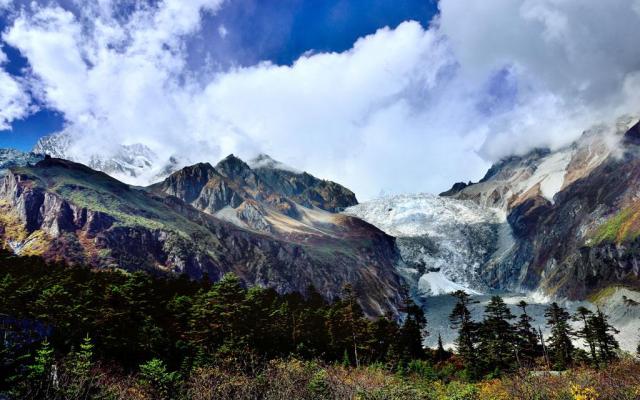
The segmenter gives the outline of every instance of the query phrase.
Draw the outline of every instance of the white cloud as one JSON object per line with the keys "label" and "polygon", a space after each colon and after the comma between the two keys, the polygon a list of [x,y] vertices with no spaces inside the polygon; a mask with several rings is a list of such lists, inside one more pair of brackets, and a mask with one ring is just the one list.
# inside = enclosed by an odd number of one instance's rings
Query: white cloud
{"label": "white cloud", "polygon": [[350,50],[340,53],[307,54],[288,67],[265,63],[204,76],[192,73],[187,63],[186,42],[197,37],[203,15],[216,10],[221,1],[170,1],[160,2],[158,7],[139,8],[124,22],[115,18],[109,0],[83,10],[80,18],[60,8],[35,6],[22,12],[2,38],[25,54],[32,68],[31,85],[40,100],[65,114],[70,132],[79,136],[78,155],[94,150],[107,151],[115,144],[145,143],[164,158],[177,153],[185,162],[216,161],[231,152],[246,158],[263,151],[295,167],[340,182],[355,190],[361,199],[375,196],[382,189],[388,192],[443,191],[454,180],[478,179],[493,159],[541,145],[562,146],[594,122],[625,112],[636,111],[640,64],[635,38],[640,36],[640,15],[633,12],[629,1],[587,2],[580,0],[514,0],[476,1],[440,0],[441,16],[428,31],[415,22],[406,22],[393,29],[386,28],[358,40]]}
{"label": "white cloud", "polygon": [[[29,114],[31,101],[21,84],[12,76],[2,69],[0,69],[0,130],[6,130],[11,129],[11,122],[15,120],[23,118]],[[0,67],[7,62],[7,56],[0,48]]]}
{"label": "white cloud", "polygon": [[224,25],[220,24],[218,28],[218,33],[221,38],[224,39],[228,34],[229,33],[227,29]]}
{"label": "white cloud", "polygon": [[483,149],[492,159],[515,151],[522,152],[537,146],[565,144],[591,125],[624,113],[638,113],[640,104],[630,100],[625,90],[632,83],[635,75],[640,69],[640,48],[635,43],[640,34],[640,15],[633,11],[637,5],[627,0],[592,1],[574,0],[518,0],[470,1],[442,0],[439,4],[441,11],[440,30],[450,41],[465,74],[473,79],[480,79],[498,67],[509,65],[517,73],[519,94],[513,111],[489,123],[493,133]]}

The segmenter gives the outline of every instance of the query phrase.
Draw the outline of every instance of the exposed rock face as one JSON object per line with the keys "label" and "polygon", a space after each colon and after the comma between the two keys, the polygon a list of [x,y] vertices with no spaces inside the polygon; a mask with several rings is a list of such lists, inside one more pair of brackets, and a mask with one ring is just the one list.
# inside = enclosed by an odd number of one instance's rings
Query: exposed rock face
{"label": "exposed rock face", "polygon": [[328,211],[335,212],[341,211],[348,207],[358,204],[355,194],[346,188],[334,182],[319,179],[305,172],[299,172],[263,154],[248,162],[260,179],[279,193],[308,208],[315,207]]}
{"label": "exposed rock face", "polygon": [[602,128],[587,132],[572,145],[554,152],[538,150],[524,156],[507,158],[491,168],[484,179],[453,194],[454,198],[471,200],[479,204],[504,210],[515,242],[506,255],[497,260],[492,260],[481,269],[484,280],[489,286],[502,289],[539,290],[546,294],[583,300],[591,293],[609,285],[618,283],[639,288],[638,259],[640,224],[640,204],[637,198],[640,188],[640,143],[638,139],[639,125],[628,126],[630,119],[618,122],[616,135],[607,134]]}
{"label": "exposed rock face", "polygon": [[[63,260],[70,263],[86,263],[99,267],[115,267],[130,270],[142,269],[157,273],[185,273],[196,279],[206,274],[217,280],[226,272],[234,272],[247,284],[273,287],[281,292],[304,291],[312,284],[327,298],[339,296],[345,283],[352,283],[360,297],[362,306],[369,315],[378,315],[388,311],[397,312],[400,282],[394,266],[399,256],[393,238],[359,220],[318,210],[302,210],[304,217],[317,216],[317,222],[323,218],[326,225],[320,229],[298,222],[299,228],[272,234],[274,214],[273,202],[262,202],[261,183],[256,174],[236,160],[229,160],[218,169],[206,164],[199,164],[184,170],[163,182],[163,191],[148,191],[129,186],[80,164],[58,159],[45,159],[35,165],[11,168],[0,182],[0,239],[2,244],[21,254],[41,255],[50,260]],[[212,211],[234,206],[238,208],[247,224],[257,225],[269,213],[269,227],[248,228],[216,217]],[[193,206],[177,197],[192,201]]]}
{"label": "exposed rock face", "polygon": [[197,164],[183,169],[173,174],[162,182],[149,186],[153,192],[168,194],[179,198],[200,210],[227,220],[239,226],[248,228],[271,234],[290,235],[303,231],[314,231],[331,222],[332,217],[330,213],[358,203],[352,192],[336,183],[318,179],[306,173],[294,172],[283,164],[263,155],[249,163],[257,166],[255,170],[239,158],[231,155],[221,161],[214,167],[209,164]]}

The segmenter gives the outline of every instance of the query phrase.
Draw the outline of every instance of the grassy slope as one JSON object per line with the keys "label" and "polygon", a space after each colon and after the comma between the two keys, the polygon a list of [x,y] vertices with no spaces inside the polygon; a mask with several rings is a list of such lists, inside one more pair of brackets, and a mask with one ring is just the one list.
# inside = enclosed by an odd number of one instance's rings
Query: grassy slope
{"label": "grassy slope", "polygon": [[636,203],[621,210],[602,224],[597,227],[593,235],[593,244],[598,244],[605,242],[621,243],[633,240],[640,236],[640,204]]}
{"label": "grassy slope", "polygon": [[114,179],[105,174],[97,172],[76,164],[76,168],[67,168],[62,165],[55,165],[44,168],[32,167],[15,168],[15,172],[29,176],[37,186],[57,194],[75,205],[110,215],[117,220],[117,225],[126,226],[139,226],[151,229],[160,229],[172,231],[188,237],[195,233],[204,234],[210,234],[208,231],[177,213],[159,199],[154,197],[140,189],[133,188]]}

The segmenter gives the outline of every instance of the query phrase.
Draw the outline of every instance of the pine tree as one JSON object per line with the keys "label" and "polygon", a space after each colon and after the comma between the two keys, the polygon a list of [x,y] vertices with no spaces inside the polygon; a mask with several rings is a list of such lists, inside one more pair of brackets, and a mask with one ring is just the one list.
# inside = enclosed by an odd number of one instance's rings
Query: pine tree
{"label": "pine tree", "polygon": [[367,333],[370,332],[369,323],[357,301],[355,293],[351,285],[345,285],[343,299],[335,302],[330,311],[328,318],[328,325],[333,349],[336,356],[346,351],[347,354],[356,366],[360,365],[360,357],[362,350],[365,350],[368,344]]}
{"label": "pine tree", "polygon": [[599,308],[596,313],[592,315],[588,322],[593,332],[593,334],[598,351],[598,355],[601,362],[606,364],[617,358],[616,351],[619,347],[619,344],[614,335],[620,332],[608,322],[608,318]]}
{"label": "pine tree", "polygon": [[91,369],[93,365],[93,357],[94,347],[88,334],[80,345],[80,349],[76,352],[72,352],[69,359],[66,364],[67,376],[70,381],[66,383],[65,398],[72,399],[88,398],[91,390],[92,382]]}
{"label": "pine tree", "polygon": [[169,372],[164,362],[160,359],[154,358],[140,365],[140,372],[141,382],[149,386],[155,393],[155,398],[162,399],[173,399],[180,379],[178,372]]}
{"label": "pine tree", "polygon": [[551,331],[551,335],[548,340],[548,347],[549,355],[554,364],[555,369],[563,370],[570,366],[573,360],[574,347],[571,338],[573,332],[568,322],[571,317],[566,310],[554,302],[549,306],[545,312],[545,316],[547,320],[547,325]]}
{"label": "pine tree", "polygon": [[516,359],[516,333],[514,328],[510,323],[515,317],[500,296],[493,296],[485,308],[485,316],[483,321],[480,325],[477,350],[486,371],[505,371],[511,369],[515,363]]}
{"label": "pine tree", "polygon": [[410,297],[408,288],[405,286],[403,289],[403,300],[404,310],[406,314],[405,320],[400,328],[398,341],[401,349],[401,359],[407,362],[413,359],[421,359],[425,357],[424,348],[422,344],[423,338],[428,335],[426,328],[427,320],[421,307],[414,303]]}
{"label": "pine tree", "polygon": [[533,318],[529,316],[526,309],[528,305],[524,300],[519,302],[518,307],[520,307],[522,311],[518,320],[515,325],[516,340],[517,348],[517,360],[520,366],[530,367],[536,358],[542,355],[542,348],[538,339],[538,334],[531,324]]}
{"label": "pine tree", "polygon": [[51,395],[57,382],[57,376],[54,362],[54,351],[46,337],[42,342],[40,347],[37,351],[33,363],[27,366],[27,398],[49,398]]}
{"label": "pine tree", "polygon": [[439,332],[438,337],[438,342],[436,351],[434,357],[436,362],[440,362],[444,361],[448,359],[450,354],[444,348],[441,335]]}
{"label": "pine tree", "polygon": [[576,315],[572,318],[576,321],[582,322],[582,328],[576,332],[576,336],[584,340],[588,345],[591,357],[591,361],[594,365],[598,365],[598,356],[596,350],[596,343],[595,330],[592,324],[592,319],[593,313],[585,307],[581,305],[576,311]]}
{"label": "pine tree", "polygon": [[461,290],[451,293],[451,295],[458,299],[449,317],[451,328],[458,331],[458,335],[454,343],[455,343],[458,354],[463,360],[467,369],[473,376],[477,371],[477,361],[475,345],[477,338],[477,333],[478,329],[477,324],[471,319],[471,315],[468,307],[472,302],[468,294]]}

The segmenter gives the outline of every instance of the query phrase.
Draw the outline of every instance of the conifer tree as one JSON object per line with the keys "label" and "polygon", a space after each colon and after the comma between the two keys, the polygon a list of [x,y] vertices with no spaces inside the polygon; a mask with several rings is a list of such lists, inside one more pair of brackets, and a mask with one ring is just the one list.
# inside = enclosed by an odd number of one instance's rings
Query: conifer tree
{"label": "conifer tree", "polygon": [[366,336],[368,331],[368,323],[360,306],[357,301],[355,293],[351,285],[345,285],[343,299],[335,302],[330,311],[328,321],[332,344],[335,353],[346,353],[351,359],[356,366],[360,365],[360,354],[367,344]]}
{"label": "conifer tree", "polygon": [[468,307],[472,302],[468,294],[462,290],[459,290],[450,294],[458,299],[449,317],[452,329],[456,329],[458,333],[455,343],[458,354],[464,361],[467,368],[473,375],[476,372],[477,364],[476,350],[475,346],[477,338],[478,325],[471,319],[471,315]]}
{"label": "conifer tree", "polygon": [[573,360],[574,347],[571,338],[573,332],[569,324],[570,314],[555,302],[549,306],[545,312],[545,316],[547,320],[547,325],[551,331],[551,336],[547,339],[548,345],[549,356],[553,364],[555,369],[563,370],[570,366]]}
{"label": "conifer tree", "polygon": [[52,394],[57,379],[53,355],[55,353],[46,337],[42,342],[40,347],[37,351],[33,363],[27,366],[28,373],[27,380],[26,398],[49,398]]}
{"label": "conifer tree", "polygon": [[516,333],[514,328],[510,323],[515,317],[500,296],[493,296],[485,308],[485,316],[483,321],[480,325],[477,350],[483,364],[485,364],[485,370],[490,371],[494,370],[499,372],[509,370],[515,364],[516,354]]}
{"label": "conifer tree", "polygon": [[405,320],[400,328],[398,342],[401,349],[401,359],[405,361],[409,361],[413,359],[421,359],[425,357],[424,348],[422,344],[423,338],[428,335],[426,328],[427,320],[421,307],[414,303],[410,297],[408,288],[405,286],[403,289],[403,304],[406,315]]}
{"label": "conifer tree", "polygon": [[518,320],[515,325],[517,350],[517,360],[520,366],[528,366],[532,365],[536,357],[542,356],[542,348],[539,342],[537,333],[531,323],[533,318],[529,316],[526,309],[528,305],[524,300],[518,303],[518,306],[522,311]]}
{"label": "conifer tree", "polygon": [[65,398],[74,399],[88,398],[90,393],[92,384],[91,379],[91,369],[93,365],[93,357],[94,347],[89,336],[86,336],[80,345],[80,349],[71,353],[70,358],[66,364],[67,370],[67,378],[70,380],[67,384],[67,388],[65,392]]}
{"label": "conifer tree", "polygon": [[434,356],[435,360],[435,361],[439,362],[447,360],[449,358],[449,354],[444,348],[441,335],[439,332],[438,337],[437,348]]}
{"label": "conifer tree", "polygon": [[601,362],[606,364],[617,358],[616,351],[620,347],[618,342],[613,335],[620,332],[608,322],[608,317],[599,309],[590,317],[589,322],[590,328],[593,330],[593,334],[598,351],[598,355]]}
{"label": "conifer tree", "polygon": [[590,352],[591,360],[594,365],[598,365],[598,356],[596,350],[596,343],[595,330],[592,324],[593,313],[585,307],[581,305],[576,311],[576,315],[572,318],[576,321],[582,322],[582,328],[576,332],[576,336],[584,340],[587,344]]}

